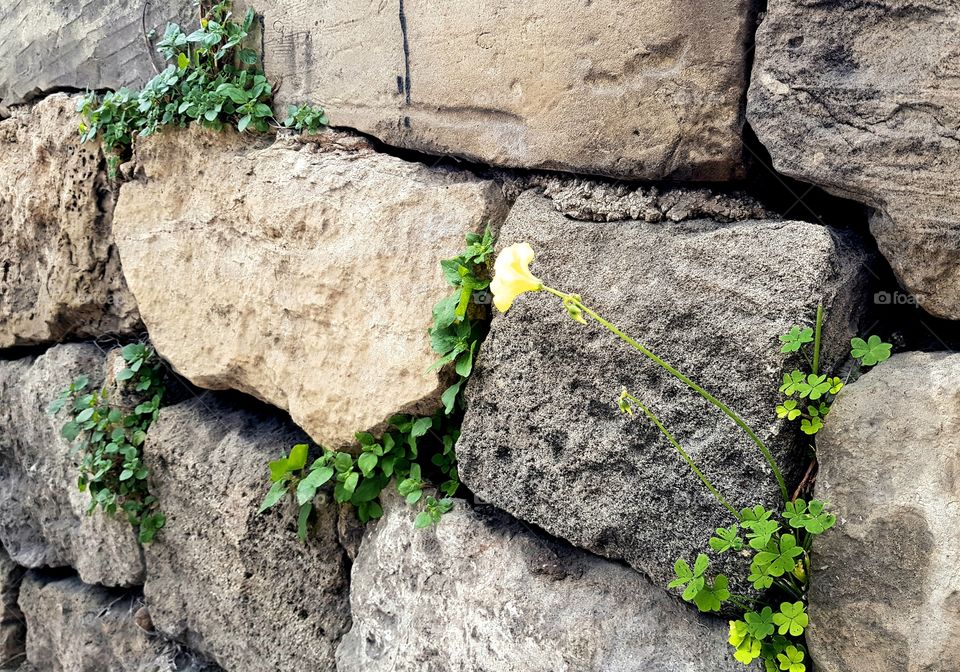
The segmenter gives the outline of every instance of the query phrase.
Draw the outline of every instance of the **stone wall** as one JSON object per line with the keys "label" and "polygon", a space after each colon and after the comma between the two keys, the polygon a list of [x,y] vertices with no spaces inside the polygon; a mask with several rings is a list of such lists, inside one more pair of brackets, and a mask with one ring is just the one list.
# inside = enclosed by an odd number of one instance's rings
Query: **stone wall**
{"label": "stone wall", "polygon": [[[960,12],[950,3],[770,1],[765,11],[745,0],[516,3],[263,0],[255,5],[266,74],[277,84],[276,109],[297,101],[323,104],[333,126],[316,136],[175,128],[139,141],[115,180],[98,145],[78,141],[77,91],[142,85],[157,65],[149,50],[168,19],[192,20],[190,2],[14,2],[0,8],[0,670],[28,672],[360,672],[720,672],[734,669],[724,618],[702,616],[665,589],[677,557],[691,558],[729,517],[651,426],[617,411],[620,389],[638,390],[736,506],[776,505],[780,494],[770,469],[733,422],[595,326],[581,327],[543,295],[522,295],[508,314],[493,314],[469,382],[457,453],[463,487],[439,525],[415,529],[417,509],[385,490],[382,519],[364,525],[324,487],[316,498],[307,542],[298,541],[294,502],[258,513],[270,481],[267,465],[299,442],[356,452],[355,431],[382,432],[396,413],[431,415],[454,376],[450,366],[430,371],[432,306],[449,291],[438,261],[458,254],[466,234],[491,229],[503,247],[529,241],[542,280],[583,299],[730,403],[770,446],[791,487],[810,484],[810,440],[774,413],[781,376],[799,360],[779,350],[778,336],[824,308],[823,361],[835,370],[849,371],[849,338],[865,332],[888,335],[898,354],[842,391],[816,443],[820,464],[815,493],[833,504],[839,523],[815,545],[807,645],[819,672],[960,671],[960,580],[956,573],[960,451],[960,179]],[[142,453],[167,526],[146,546],[123,518],[89,511],[90,495],[77,489],[77,457],[45,406],[78,374],[113,393],[118,345],[147,340],[156,348],[174,390],[148,433]],[[751,590],[727,561],[738,592]]]}

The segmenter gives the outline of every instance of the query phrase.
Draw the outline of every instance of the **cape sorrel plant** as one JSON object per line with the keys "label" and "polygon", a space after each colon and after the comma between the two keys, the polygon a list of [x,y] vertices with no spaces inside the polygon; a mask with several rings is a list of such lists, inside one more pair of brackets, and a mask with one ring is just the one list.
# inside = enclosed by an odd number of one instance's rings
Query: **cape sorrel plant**
{"label": "cape sorrel plant", "polygon": [[[676,578],[668,587],[682,590],[682,599],[694,603],[701,612],[719,612],[726,603],[743,615],[730,621],[729,643],[734,647],[734,658],[746,665],[760,658],[766,671],[806,672],[807,654],[802,639],[809,620],[806,610],[806,596],[810,572],[810,551],[813,538],[831,528],[837,522],[823,501],[790,498],[784,476],[767,446],[741,417],[710,392],[585,304],[580,296],[547,286],[528,269],[535,253],[527,242],[507,247],[496,259],[491,289],[496,307],[505,313],[519,294],[543,291],[558,297],[572,320],[585,325],[592,319],[701,396],[731,419],[753,441],[771,469],[784,501],[784,511],[776,512],[759,505],[739,511],[731,505],[662,422],[637,396],[624,389],[617,400],[621,411],[632,416],[637,409],[652,422],[717,501],[735,519],[729,527],[718,528],[708,544],[716,554],[734,552],[749,559],[749,580],[759,596],[737,595],[730,593],[728,576],[708,576],[710,558],[704,553],[698,554],[692,566],[684,559],[678,559],[674,567]],[[819,430],[833,398],[845,384],[837,377],[819,373],[823,310],[820,306],[814,328],[795,326],[781,338],[781,353],[801,352],[808,362],[809,372],[797,370],[785,375],[780,391],[788,397],[776,410],[777,416],[791,421],[801,419],[801,430],[811,436]],[[859,368],[874,365],[890,357],[890,345],[871,335],[868,340],[853,338],[851,354]],[[811,353],[805,348],[812,343]]]}

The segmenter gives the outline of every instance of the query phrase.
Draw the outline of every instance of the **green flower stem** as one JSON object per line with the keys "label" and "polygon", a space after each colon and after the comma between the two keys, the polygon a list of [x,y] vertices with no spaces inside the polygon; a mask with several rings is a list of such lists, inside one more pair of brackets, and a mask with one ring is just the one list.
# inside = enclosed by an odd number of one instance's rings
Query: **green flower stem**
{"label": "green flower stem", "polygon": [[696,383],[613,324],[588,307],[577,297],[544,285],[542,289],[568,302],[572,303],[615,335],[665,370],[697,393],[720,410],[736,423],[756,444],[772,470],[780,489],[784,502],[789,501],[789,495],[785,481],[770,451],[751,428],[734,412],[701,386]]}
{"label": "green flower stem", "polygon": [[816,317],[814,346],[813,351],[813,360],[811,366],[811,370],[814,375],[819,375],[818,369],[820,356],[823,315],[823,307],[822,303],[818,305]]}
{"label": "green flower stem", "polygon": [[735,519],[740,520],[740,516],[736,509],[730,505],[698,467],[681,445],[653,412],[634,396],[624,391],[621,398],[628,399],[642,411],[657,427],[678,452],[686,463],[710,492],[731,514]]}

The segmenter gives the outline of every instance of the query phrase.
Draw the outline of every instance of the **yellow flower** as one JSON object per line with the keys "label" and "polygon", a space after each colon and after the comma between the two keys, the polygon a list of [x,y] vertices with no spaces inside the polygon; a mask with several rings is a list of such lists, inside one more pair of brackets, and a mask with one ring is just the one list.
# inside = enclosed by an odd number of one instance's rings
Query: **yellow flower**
{"label": "yellow flower", "polygon": [[494,305],[502,312],[506,312],[511,306],[516,297],[523,293],[542,289],[543,283],[530,272],[529,265],[534,260],[534,253],[529,243],[519,243],[510,246],[503,250],[496,259],[494,269],[494,277],[490,286],[493,296]]}

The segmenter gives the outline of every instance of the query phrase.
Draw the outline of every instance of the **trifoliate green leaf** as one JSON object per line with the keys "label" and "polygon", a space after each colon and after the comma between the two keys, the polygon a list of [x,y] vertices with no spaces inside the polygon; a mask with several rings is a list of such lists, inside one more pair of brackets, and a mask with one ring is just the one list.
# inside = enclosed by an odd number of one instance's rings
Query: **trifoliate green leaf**
{"label": "trifoliate green leaf", "polygon": [[783,344],[781,348],[782,353],[794,352],[799,350],[803,344],[810,343],[814,341],[813,329],[808,327],[802,329],[797,326],[793,326],[788,333],[780,336],[779,339]]}
{"label": "trifoliate green leaf", "polygon": [[779,634],[784,635],[788,634],[793,637],[798,637],[802,635],[809,622],[809,619],[802,601],[798,601],[793,603],[785,602],[780,605],[780,612],[772,616],[773,623],[777,624]]}
{"label": "trifoliate green leaf", "polygon": [[860,338],[855,338],[851,339],[851,356],[859,360],[863,366],[873,366],[888,359],[891,355],[892,345],[882,341],[877,335],[870,335],[866,342]]}

